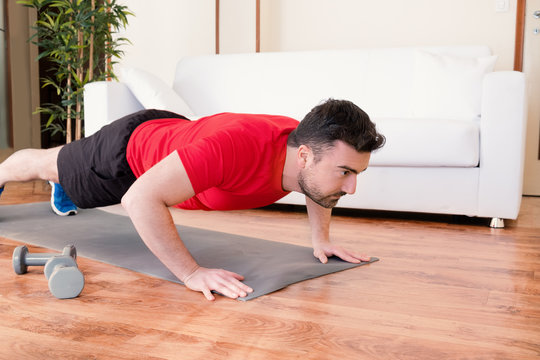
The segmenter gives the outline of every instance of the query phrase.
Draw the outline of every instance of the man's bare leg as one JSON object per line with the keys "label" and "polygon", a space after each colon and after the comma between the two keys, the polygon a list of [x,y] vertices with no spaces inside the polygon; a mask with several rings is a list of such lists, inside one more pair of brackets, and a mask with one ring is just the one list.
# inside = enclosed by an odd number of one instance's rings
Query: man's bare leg
{"label": "man's bare leg", "polygon": [[34,180],[45,180],[50,182],[52,186],[51,199],[51,206],[54,212],[61,216],[73,215],[77,213],[77,208],[65,193],[59,184],[59,179],[57,161],[59,152],[62,147],[58,147],[50,149],[25,149],[16,152],[0,164],[0,194],[3,190],[3,186],[9,182],[24,182]]}
{"label": "man's bare leg", "polygon": [[17,151],[0,164],[0,187],[3,187],[6,183],[14,181],[22,182],[40,179],[59,183],[57,162],[58,154],[62,146],[51,149],[26,149]]}

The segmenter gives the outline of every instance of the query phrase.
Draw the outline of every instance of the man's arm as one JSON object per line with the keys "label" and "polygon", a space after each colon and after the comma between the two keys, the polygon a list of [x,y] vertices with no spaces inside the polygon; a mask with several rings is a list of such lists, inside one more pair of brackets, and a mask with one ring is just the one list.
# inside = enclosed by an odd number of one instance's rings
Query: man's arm
{"label": "man's arm", "polygon": [[199,266],[193,258],[179,236],[168,207],[182,202],[194,196],[194,191],[185,169],[177,152],[175,151],[161,161],[136,180],[122,199],[122,203],[142,239],[148,247],[173,274],[177,277],[189,288],[193,290],[203,292],[208,300],[213,300],[212,290],[218,291],[226,296],[233,298],[246,296],[252,289],[239,281],[244,279],[241,275],[220,269],[208,269]]}
{"label": "man's arm", "polygon": [[314,252],[314,256],[318,258],[322,263],[326,263],[329,256],[337,256],[343,260],[348,262],[357,263],[361,261],[369,261],[371,257],[364,255],[359,255],[351,252],[339,246],[335,245],[330,242],[329,232],[332,209],[328,209],[321,206],[312,201],[309,197],[306,196],[306,204],[309,220],[311,226],[312,242]]}

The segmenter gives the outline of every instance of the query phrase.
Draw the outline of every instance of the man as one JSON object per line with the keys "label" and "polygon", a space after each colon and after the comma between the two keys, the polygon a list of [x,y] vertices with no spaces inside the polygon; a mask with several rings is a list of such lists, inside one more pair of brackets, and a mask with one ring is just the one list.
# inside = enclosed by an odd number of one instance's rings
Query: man
{"label": "man", "polygon": [[29,149],[18,151],[0,165],[0,190],[7,182],[43,179],[52,182],[60,200],[66,201],[62,188],[76,205],[87,208],[112,204],[121,202],[145,244],[189,289],[202,292],[208,300],[213,300],[212,289],[232,298],[243,297],[253,290],[241,282],[244,276],[221,269],[207,269],[199,266],[184,245],[174,225],[168,207],[175,206],[186,209],[223,210],[254,208],[271,204],[291,191],[305,193],[308,215],[312,229],[313,255],[325,263],[330,255],[351,262],[368,261],[369,257],[357,255],[331,243],[328,236],[331,211],[342,195],[355,193],[357,175],[367,169],[371,152],[383,146],[385,139],[376,129],[366,113],[349,101],[329,100],[312,109],[300,123],[293,119],[281,116],[222,113],[192,122],[177,114],[154,110],[143,111],[117,120],[90,137],[57,148],[42,150]]}

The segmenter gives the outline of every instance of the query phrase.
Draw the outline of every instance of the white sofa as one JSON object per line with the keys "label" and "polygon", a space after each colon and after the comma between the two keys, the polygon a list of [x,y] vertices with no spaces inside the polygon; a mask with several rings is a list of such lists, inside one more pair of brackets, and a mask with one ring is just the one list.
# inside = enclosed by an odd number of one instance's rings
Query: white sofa
{"label": "white sofa", "polygon": [[[486,46],[465,46],[461,47],[393,48],[198,56],[185,58],[178,62],[172,88],[148,73],[133,69],[124,72],[120,82],[100,82],[87,85],[85,91],[85,127],[87,136],[106,124],[124,115],[146,108],[161,108],[180,112],[195,118],[221,112],[237,112],[283,114],[300,120],[311,108],[327,98],[351,100],[366,111],[387,139],[385,147],[372,155],[369,169],[358,177],[357,193],[340,199],[338,207],[397,211],[451,214],[493,218],[492,226],[501,227],[500,218],[516,219],[521,204],[526,110],[525,79],[522,73],[510,71],[492,71],[496,58]],[[281,203],[304,204],[303,194],[291,193]]]}

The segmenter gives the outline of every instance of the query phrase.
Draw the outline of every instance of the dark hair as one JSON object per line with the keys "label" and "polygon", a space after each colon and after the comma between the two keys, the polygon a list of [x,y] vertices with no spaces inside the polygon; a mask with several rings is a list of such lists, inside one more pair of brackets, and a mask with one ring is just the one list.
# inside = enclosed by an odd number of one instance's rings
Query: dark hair
{"label": "dark hair", "polygon": [[351,101],[330,99],[313,108],[304,118],[299,124],[297,128],[289,134],[287,146],[298,147],[302,145],[310,146],[316,157],[326,150],[333,147],[336,140],[340,140],[350,145],[359,152],[370,152],[380,148],[385,144],[385,137],[376,131],[376,127],[367,114]]}

